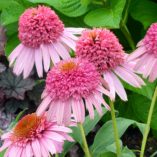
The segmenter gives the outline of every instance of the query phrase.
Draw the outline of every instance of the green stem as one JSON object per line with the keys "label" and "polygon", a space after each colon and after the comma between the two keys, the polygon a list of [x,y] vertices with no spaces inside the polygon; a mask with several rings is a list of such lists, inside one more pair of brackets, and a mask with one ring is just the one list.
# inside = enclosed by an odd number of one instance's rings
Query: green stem
{"label": "green stem", "polygon": [[129,31],[126,25],[122,23],[121,24],[121,28],[120,28],[123,34],[127,40],[132,50],[136,49],[135,48],[135,44]]}
{"label": "green stem", "polygon": [[91,157],[91,156],[88,146],[86,139],[85,132],[82,124],[80,123],[79,122],[78,126],[80,130],[82,138],[83,144],[83,149],[86,157]]}
{"label": "green stem", "polygon": [[59,157],[59,156],[56,152],[55,157]]}
{"label": "green stem", "polygon": [[157,88],[156,86],[154,93],[151,104],[148,115],[148,117],[145,129],[143,138],[142,143],[140,157],[144,157],[144,154],[146,145],[147,139],[150,129],[150,125],[153,113],[153,111],[154,109],[157,96]]}
{"label": "green stem", "polygon": [[114,135],[116,146],[117,157],[120,157],[121,153],[121,146],[120,145],[118,132],[116,119],[114,105],[113,101],[110,101],[111,113],[113,127]]}
{"label": "green stem", "polygon": [[129,8],[131,0],[129,0],[126,2],[126,6],[124,11],[123,18],[121,21],[120,28],[123,34],[127,40],[129,44],[133,51],[135,48],[135,44],[131,35],[131,34],[128,29],[126,23],[127,23]]}

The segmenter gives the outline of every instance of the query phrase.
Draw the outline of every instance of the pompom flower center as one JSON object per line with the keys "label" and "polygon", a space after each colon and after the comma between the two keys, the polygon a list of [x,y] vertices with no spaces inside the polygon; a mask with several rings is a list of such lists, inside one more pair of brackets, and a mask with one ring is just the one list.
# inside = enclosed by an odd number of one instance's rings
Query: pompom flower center
{"label": "pompom flower center", "polygon": [[78,66],[74,63],[76,62],[70,61],[68,62],[67,62],[61,65],[60,69],[62,70],[60,71],[67,72],[76,68]]}
{"label": "pompom flower center", "polygon": [[148,52],[149,53],[154,54],[155,57],[157,57],[157,23],[155,23],[151,25],[146,34],[146,36],[145,36],[143,41],[146,48]]}
{"label": "pompom flower center", "polygon": [[96,70],[95,66],[91,63],[88,62],[88,61],[77,58],[78,59],[72,59],[64,61],[62,61],[52,68],[52,69],[48,74],[46,80],[46,90],[52,99],[53,100],[57,100],[64,101],[69,99],[72,98],[79,100],[80,99],[85,98],[91,94],[92,92],[96,91],[100,81],[100,75]]}
{"label": "pompom flower center", "polygon": [[13,132],[15,137],[18,138],[23,138],[31,136],[32,133],[35,132],[35,131],[38,127],[40,123],[41,119],[41,117],[39,117],[34,113],[32,114],[30,114],[22,118],[15,127]]}
{"label": "pompom flower center", "polygon": [[39,6],[36,8],[31,8],[26,10],[21,16],[19,20],[19,38],[22,43],[26,46],[33,48],[37,48],[38,47],[42,44],[48,44],[52,42],[56,42],[58,39],[62,34],[64,30],[64,26],[62,22],[53,10],[51,10],[51,8],[43,6]]}
{"label": "pompom flower center", "polygon": [[119,42],[116,36],[110,31],[106,29],[95,29],[91,30],[87,30],[83,32],[81,37],[80,38],[77,43],[76,50],[76,54],[77,56],[88,60],[94,64],[99,72],[102,73],[103,73],[106,71],[111,70],[115,68],[124,62],[124,53],[123,48]]}

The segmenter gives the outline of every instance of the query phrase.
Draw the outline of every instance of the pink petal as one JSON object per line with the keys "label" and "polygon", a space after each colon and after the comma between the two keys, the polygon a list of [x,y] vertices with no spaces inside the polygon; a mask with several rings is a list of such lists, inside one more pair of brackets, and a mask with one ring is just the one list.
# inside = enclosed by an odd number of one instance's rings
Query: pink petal
{"label": "pink petal", "polygon": [[33,143],[31,144],[33,152],[35,157],[42,157],[41,152],[39,141],[37,139],[31,142]]}
{"label": "pink petal", "polygon": [[34,50],[35,56],[35,64],[37,71],[39,77],[43,77],[43,73],[42,60],[42,53],[40,48]]}
{"label": "pink petal", "polygon": [[34,54],[34,50],[32,50],[34,49],[30,50],[29,54],[29,58],[26,62],[25,66],[24,67],[24,71],[23,75],[24,79],[28,77],[30,74],[33,68],[34,64],[34,58],[35,60]]}
{"label": "pink petal", "polygon": [[58,63],[60,60],[59,56],[56,49],[55,49],[53,45],[49,45],[48,48],[49,48],[49,52],[51,59],[52,60],[54,64]]}
{"label": "pink petal", "polygon": [[91,119],[94,119],[94,110],[93,105],[90,99],[88,98],[85,99],[86,105],[86,107],[89,112],[89,115]]}
{"label": "pink petal", "polygon": [[62,44],[58,42],[59,43],[54,43],[53,45],[56,50],[60,56],[64,59],[65,59],[65,60],[70,58],[70,56],[67,50]]}
{"label": "pink petal", "polygon": [[144,54],[138,61],[136,64],[135,68],[133,69],[137,70],[141,67],[145,66],[146,62],[147,64],[147,59],[151,56],[148,54]]}
{"label": "pink petal", "polygon": [[146,48],[143,46],[138,48],[133,52],[133,53],[129,55],[128,60],[130,61],[135,59],[139,57],[145,53],[146,52]]}
{"label": "pink petal", "polygon": [[33,151],[31,146],[30,143],[27,143],[26,148],[26,156],[28,157],[32,157],[33,153],[32,151]]}
{"label": "pink petal", "polygon": [[109,72],[105,72],[107,73],[104,73],[103,77],[104,75],[104,79],[108,84],[110,92],[110,96],[111,100],[115,100],[115,89],[114,84],[112,78],[113,77],[111,77]]}
{"label": "pink petal", "polygon": [[54,140],[60,142],[62,142],[66,139],[64,137],[57,133],[50,131],[45,131],[44,133],[44,137]]}
{"label": "pink petal", "polygon": [[52,155],[56,153],[56,149],[54,144],[53,141],[46,138],[42,138],[39,140],[43,143],[42,144]]}
{"label": "pink petal", "polygon": [[73,34],[81,34],[83,30],[86,30],[83,28],[77,28],[67,27],[69,28],[64,28],[65,30]]}
{"label": "pink petal", "polygon": [[64,116],[65,112],[64,114],[66,105],[64,102],[59,102],[58,101],[56,114],[57,118],[56,116],[58,124],[61,125],[63,122]]}
{"label": "pink petal", "polygon": [[114,73],[110,73],[110,74],[112,78],[114,83],[115,89],[117,93],[122,100],[127,101],[127,96],[124,88],[122,84],[115,74]]}
{"label": "pink petal", "polygon": [[81,105],[79,101],[75,100],[73,100],[72,103],[72,108],[75,120],[77,121],[75,122],[83,122],[84,118],[85,117],[82,118],[81,114],[82,116],[81,111],[81,106],[80,108]]}
{"label": "pink petal", "polygon": [[1,152],[10,146],[12,143],[13,142],[9,141],[6,140],[2,146],[0,148],[0,152]]}
{"label": "pink petal", "polygon": [[40,47],[42,52],[43,61],[45,73],[46,72],[49,70],[50,64],[50,59],[49,50],[48,46],[44,44],[45,45],[41,45]]}
{"label": "pink petal", "polygon": [[8,58],[10,62],[10,65],[12,65],[15,60],[19,55],[24,47],[23,44],[19,44],[12,52]]}
{"label": "pink petal", "polygon": [[153,57],[155,56],[150,56],[152,57],[148,58],[147,64],[145,66],[145,70],[143,74],[143,77],[146,78],[149,76],[156,62],[156,58]]}
{"label": "pink petal", "polygon": [[150,74],[149,81],[152,82],[157,78],[157,59],[154,65]]}
{"label": "pink petal", "polygon": [[13,71],[16,75],[20,75],[22,72],[24,68],[25,61],[25,57],[28,56],[29,49],[27,48],[25,48],[17,58],[14,66]]}
{"label": "pink petal", "polygon": [[61,41],[67,45],[72,49],[75,51],[76,45],[71,39],[67,39],[64,35],[64,37],[61,37]]}
{"label": "pink petal", "polygon": [[42,115],[48,107],[52,100],[50,96],[46,96],[48,97],[44,98],[42,102],[39,106],[36,112],[37,115]]}
{"label": "pink petal", "polygon": [[66,127],[62,126],[61,126],[55,125],[57,126],[53,126],[49,128],[48,129],[48,130],[55,131],[63,132],[67,133],[71,133],[72,131],[72,130]]}
{"label": "pink petal", "polygon": [[101,103],[98,102],[96,98],[95,100],[95,98],[91,96],[90,99],[91,99],[91,103],[92,101],[94,105],[99,114],[102,115],[102,110]]}
{"label": "pink petal", "polygon": [[120,67],[117,67],[114,71],[118,76],[131,85],[135,87],[140,87],[141,85],[137,82],[136,78],[125,69],[119,66]]}
{"label": "pink petal", "polygon": [[51,121],[54,121],[52,120],[56,119],[57,106],[58,102],[56,101],[52,102],[51,102],[49,106],[50,106],[47,113],[47,119]]}
{"label": "pink petal", "polygon": [[66,36],[72,39],[73,40],[78,40],[78,37],[77,37],[71,33],[65,30],[64,29],[63,36]]}
{"label": "pink petal", "polygon": [[109,106],[105,101],[100,93],[97,92],[96,91],[94,96],[96,100],[97,100],[99,104],[103,104],[107,110],[110,110],[110,107]]}
{"label": "pink petal", "polygon": [[144,44],[142,39],[141,42],[140,40],[137,44],[137,47],[143,46]]}
{"label": "pink petal", "polygon": [[64,116],[63,123],[66,127],[67,126],[70,124],[71,120],[71,102],[72,104],[71,100],[68,100],[66,104],[65,111],[64,112]]}
{"label": "pink petal", "polygon": [[106,90],[103,86],[99,85],[97,89],[98,91],[104,94],[105,94],[105,95],[110,97],[111,96],[109,92],[109,91]]}
{"label": "pink petal", "polygon": [[41,141],[39,141],[42,155],[42,157],[49,157],[50,154],[49,153],[46,149],[42,144]]}

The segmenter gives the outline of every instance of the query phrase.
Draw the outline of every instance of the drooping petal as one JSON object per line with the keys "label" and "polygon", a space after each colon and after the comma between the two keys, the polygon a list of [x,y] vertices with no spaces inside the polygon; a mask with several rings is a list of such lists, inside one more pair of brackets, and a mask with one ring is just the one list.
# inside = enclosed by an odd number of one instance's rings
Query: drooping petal
{"label": "drooping petal", "polygon": [[19,55],[22,51],[24,47],[24,46],[25,45],[21,44],[17,46],[12,52],[8,58],[10,62],[10,65],[12,65],[15,60]]}
{"label": "drooping petal", "polygon": [[130,61],[136,59],[136,58],[141,56],[142,55],[146,52],[146,50],[145,46],[142,46],[138,48],[129,56],[128,60]]}
{"label": "drooping petal", "polygon": [[53,45],[56,50],[61,57],[66,60],[66,59],[70,58],[70,56],[66,48],[60,43],[54,43]]}
{"label": "drooping petal", "polygon": [[42,115],[44,112],[48,107],[52,100],[51,99],[48,95],[42,102],[38,108],[36,112],[38,116],[39,115]]}
{"label": "drooping petal", "polygon": [[43,68],[42,57],[42,53],[40,48],[34,50],[35,56],[35,63],[37,71],[39,77],[43,77]]}
{"label": "drooping petal", "polygon": [[50,64],[50,60],[49,49],[47,45],[41,45],[40,47],[42,52],[43,62],[45,72],[47,72],[49,70]]}
{"label": "drooping petal", "polygon": [[115,74],[114,73],[110,73],[111,77],[113,78],[113,82],[115,87],[116,92],[122,100],[127,101],[127,96],[124,88],[122,84]]}

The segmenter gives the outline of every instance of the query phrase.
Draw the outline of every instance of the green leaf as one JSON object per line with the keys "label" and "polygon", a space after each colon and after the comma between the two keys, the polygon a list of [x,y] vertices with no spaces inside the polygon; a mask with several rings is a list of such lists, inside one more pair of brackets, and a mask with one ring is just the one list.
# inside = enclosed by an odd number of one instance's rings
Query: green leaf
{"label": "green leaf", "polygon": [[[65,155],[73,145],[77,142],[80,142],[78,143],[82,144],[82,140],[80,132],[78,127],[74,127],[72,128],[73,132],[71,135],[75,140],[76,142],[71,143],[66,141],[64,145],[64,150],[62,154],[61,153],[61,157],[64,157]],[[97,112],[96,110],[95,112],[95,116],[94,120],[92,120],[88,117],[90,116],[87,116],[83,125],[84,125],[84,127],[86,135],[88,135],[88,134],[95,126],[99,121],[101,118]],[[107,111],[104,107],[103,110],[103,115],[106,114]]]}
{"label": "green leaf", "polygon": [[2,0],[0,2],[0,10],[4,9],[8,7],[8,5],[11,5],[15,3],[15,1],[11,0],[6,0],[8,1]]}
{"label": "green leaf", "polygon": [[5,48],[5,55],[7,56],[11,55],[10,54],[20,42],[17,36],[17,34],[15,34],[11,36],[7,42]]}
{"label": "green leaf", "polygon": [[73,17],[81,16],[82,15],[88,11],[88,6],[83,3],[79,0],[29,0],[30,2],[35,3],[46,3],[51,6],[52,6],[59,11],[68,16]]}
{"label": "green leaf", "polygon": [[100,8],[92,11],[87,14],[84,19],[85,23],[90,26],[99,27],[117,28],[121,27],[119,25],[122,17],[122,13],[125,6],[126,0],[110,0],[109,3],[110,5],[104,8]]}
{"label": "green leaf", "polygon": [[[111,120],[109,121],[103,125],[97,133],[95,137],[94,142],[91,148],[93,154],[98,154],[99,152],[103,152],[106,148],[107,146],[112,144],[113,142],[114,144],[114,138],[113,131],[112,122]],[[127,129],[129,126],[134,124],[139,128],[142,133],[144,132],[144,130],[145,124],[139,123],[133,120],[122,118],[117,118],[117,123],[119,135],[121,137]]]}
{"label": "green leaf", "polygon": [[101,153],[99,157],[116,157],[116,154],[115,154],[111,152],[106,152],[102,154]]}
{"label": "green leaf", "polygon": [[[134,116],[136,116],[136,117],[139,121],[146,122],[147,120],[149,110],[151,102],[150,100],[143,96],[137,94],[133,94],[129,96],[129,100],[126,105],[131,105],[133,110]],[[156,124],[157,120],[157,101],[154,109],[152,120],[151,123],[151,128],[152,128],[157,130],[157,122]]]}
{"label": "green leaf", "polygon": [[126,147],[124,147],[124,149],[122,151],[122,157],[136,157],[134,153],[132,152],[134,151],[132,151]]}
{"label": "green leaf", "polygon": [[145,81],[146,85],[141,88],[136,88],[124,82],[123,83],[126,89],[131,90],[133,92],[137,93],[146,97],[149,99],[153,99],[152,98],[154,91],[155,88],[157,83],[155,82],[151,83],[146,80]]}
{"label": "green leaf", "polygon": [[2,25],[7,25],[18,21],[19,17],[24,11],[25,10],[24,6],[16,2],[15,2],[11,5],[10,5],[6,8],[2,10],[1,17],[1,21]]}
{"label": "green leaf", "polygon": [[145,29],[154,22],[156,22],[157,20],[157,3],[153,2],[149,0],[136,0],[132,1],[130,9],[130,13],[133,18],[138,21],[142,23]]}

